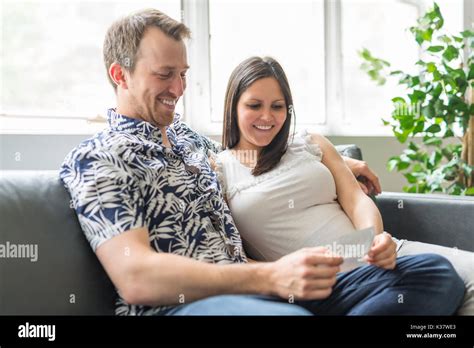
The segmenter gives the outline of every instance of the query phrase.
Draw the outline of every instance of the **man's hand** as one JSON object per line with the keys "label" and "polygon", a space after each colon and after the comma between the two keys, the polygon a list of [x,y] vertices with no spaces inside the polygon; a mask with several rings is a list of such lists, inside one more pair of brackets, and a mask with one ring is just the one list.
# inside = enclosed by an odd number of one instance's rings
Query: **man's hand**
{"label": "man's hand", "polygon": [[271,289],[271,293],[285,299],[292,297],[303,300],[318,299],[324,299],[330,296],[332,292],[332,288],[336,282],[336,275],[340,270],[339,266],[343,261],[342,257],[329,254],[327,249],[322,247],[315,247],[311,248],[305,248],[297,251],[285,256],[274,262],[268,263],[265,265],[269,271],[269,278]]}
{"label": "man's hand", "polygon": [[396,244],[391,237],[390,233],[385,232],[376,235],[374,239],[373,244],[367,255],[365,256],[365,260],[370,264],[386,269],[394,269],[396,265],[396,259],[397,255],[396,250]]}
{"label": "man's hand", "polygon": [[376,195],[381,193],[381,187],[378,176],[371,170],[365,161],[362,161],[351,158],[350,157],[342,156],[343,160],[358,180],[359,184],[364,192],[364,193],[369,194],[374,194]]}

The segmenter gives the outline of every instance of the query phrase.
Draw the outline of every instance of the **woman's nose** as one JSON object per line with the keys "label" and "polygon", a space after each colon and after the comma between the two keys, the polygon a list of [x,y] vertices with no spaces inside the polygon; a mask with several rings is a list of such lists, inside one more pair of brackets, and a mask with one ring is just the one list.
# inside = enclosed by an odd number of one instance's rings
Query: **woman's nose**
{"label": "woman's nose", "polygon": [[265,108],[262,113],[261,118],[261,119],[265,120],[269,120],[273,119],[273,116],[271,108]]}

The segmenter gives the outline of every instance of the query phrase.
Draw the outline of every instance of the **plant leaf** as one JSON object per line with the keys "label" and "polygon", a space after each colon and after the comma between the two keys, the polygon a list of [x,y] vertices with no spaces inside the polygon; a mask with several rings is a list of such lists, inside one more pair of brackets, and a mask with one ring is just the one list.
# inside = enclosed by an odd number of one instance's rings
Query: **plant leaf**
{"label": "plant leaf", "polygon": [[443,50],[445,48],[442,46],[430,46],[427,50],[430,52],[439,52]]}
{"label": "plant leaf", "polygon": [[438,146],[442,144],[442,140],[436,137],[425,136],[423,139],[424,144],[428,146]]}
{"label": "plant leaf", "polygon": [[415,134],[423,132],[424,126],[424,121],[418,121],[413,131],[413,134]]}
{"label": "plant leaf", "polygon": [[458,50],[453,46],[452,45],[448,45],[448,46],[444,52],[443,51],[442,57],[448,62],[453,60],[454,59],[458,58],[459,54]]}
{"label": "plant leaf", "polygon": [[410,166],[411,163],[409,162],[405,162],[399,161],[401,162],[398,162],[397,166],[397,170],[400,171],[406,169]]}
{"label": "plant leaf", "polygon": [[390,172],[394,170],[397,166],[399,161],[399,158],[397,157],[391,157],[387,163],[387,168]]}
{"label": "plant leaf", "polygon": [[417,178],[413,175],[411,173],[407,173],[403,174],[406,179],[407,179],[409,183],[415,183],[417,182]]}
{"label": "plant leaf", "polygon": [[425,130],[425,132],[430,133],[437,133],[441,131],[441,127],[437,124],[434,124],[430,126]]}
{"label": "plant leaf", "polygon": [[472,30],[466,30],[460,33],[464,38],[474,37],[474,31]]}
{"label": "plant leaf", "polygon": [[406,104],[406,100],[405,102],[404,98],[400,97],[394,97],[396,98],[392,98],[392,102],[395,103],[401,103]]}
{"label": "plant leaf", "polygon": [[473,80],[474,78],[474,62],[469,65],[469,70],[467,78],[467,80]]}

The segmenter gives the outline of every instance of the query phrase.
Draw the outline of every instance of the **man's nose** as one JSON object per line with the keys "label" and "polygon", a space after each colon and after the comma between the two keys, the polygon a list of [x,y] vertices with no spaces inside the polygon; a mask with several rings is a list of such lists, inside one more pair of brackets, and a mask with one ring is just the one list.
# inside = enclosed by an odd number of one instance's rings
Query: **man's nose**
{"label": "man's nose", "polygon": [[183,95],[185,87],[186,87],[184,77],[180,75],[177,75],[172,79],[170,87],[170,92],[174,94],[177,97],[179,97]]}

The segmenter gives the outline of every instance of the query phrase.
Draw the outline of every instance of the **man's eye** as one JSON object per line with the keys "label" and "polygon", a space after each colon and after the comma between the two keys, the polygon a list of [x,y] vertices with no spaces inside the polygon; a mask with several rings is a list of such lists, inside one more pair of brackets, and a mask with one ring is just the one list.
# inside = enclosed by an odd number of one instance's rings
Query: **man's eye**
{"label": "man's eye", "polygon": [[161,79],[167,79],[171,77],[172,73],[171,72],[169,73],[157,73],[157,76]]}

